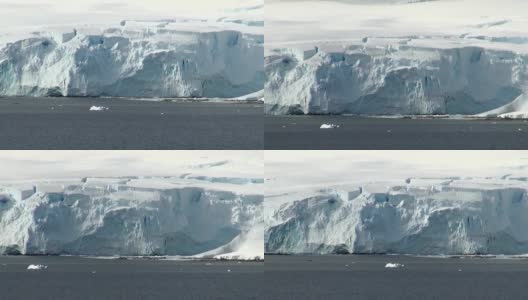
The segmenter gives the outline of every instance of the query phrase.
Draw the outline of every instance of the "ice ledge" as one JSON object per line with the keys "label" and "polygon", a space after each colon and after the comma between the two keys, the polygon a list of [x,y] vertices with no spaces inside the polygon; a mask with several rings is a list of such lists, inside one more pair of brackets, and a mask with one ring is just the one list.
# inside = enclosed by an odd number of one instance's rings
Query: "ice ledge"
{"label": "ice ledge", "polygon": [[[261,226],[263,198],[257,184],[243,182],[227,183],[211,183],[179,178],[122,178],[88,178],[78,181],[53,181],[26,186],[22,183],[0,186],[0,227],[2,231],[0,238],[0,254],[122,256],[194,256],[219,248],[215,255],[238,259],[258,256],[263,248],[262,234],[260,240],[253,238],[252,231]],[[240,185],[240,189],[233,187]]]}
{"label": "ice ledge", "polygon": [[[304,50],[283,49],[275,51],[266,57],[265,66],[267,79],[265,87],[265,104],[266,112],[272,114],[345,114],[388,115],[422,115],[445,114],[473,115],[487,112],[518,102],[515,107],[527,106],[525,94],[528,88],[526,64],[528,56],[510,51],[488,49],[480,47],[442,48],[419,47],[406,45],[392,45],[385,47],[367,47],[358,45],[339,50],[324,51],[319,48]],[[500,111],[506,113],[513,111]]]}
{"label": "ice ledge", "polygon": [[453,179],[435,182],[424,180],[414,180],[406,185],[393,185],[383,191],[378,188],[365,187],[358,189],[333,189],[326,191],[314,191],[314,197],[286,201],[280,207],[267,205],[266,218],[265,245],[267,253],[347,253],[370,254],[388,253],[397,254],[440,255],[500,254],[515,255],[528,253],[528,235],[524,229],[528,224],[528,187],[524,178],[488,181],[477,179],[465,180]]}
{"label": "ice ledge", "polygon": [[262,90],[264,82],[263,57],[263,35],[244,33],[233,30],[223,30],[208,32],[185,31],[156,27],[136,30],[116,28],[106,29],[103,33],[83,34],[74,29],[72,33],[63,35],[49,34],[40,34],[30,38],[7,44],[0,52],[0,95],[13,96],[89,96],[144,97],[153,98],[160,97],[177,98],[182,97],[235,98]]}

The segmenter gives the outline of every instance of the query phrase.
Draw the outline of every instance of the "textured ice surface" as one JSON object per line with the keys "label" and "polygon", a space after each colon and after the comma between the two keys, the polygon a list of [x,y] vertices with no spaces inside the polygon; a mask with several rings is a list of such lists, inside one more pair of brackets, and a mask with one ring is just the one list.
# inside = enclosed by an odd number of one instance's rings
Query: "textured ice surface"
{"label": "textured ice surface", "polygon": [[[128,97],[186,97],[235,98],[262,90],[264,82],[263,49],[263,7],[258,0],[237,3],[241,7],[224,7],[224,14],[214,13],[190,14],[176,4],[169,5],[177,10],[158,11],[144,8],[145,14],[141,13],[141,3],[123,3],[123,8],[140,5],[117,14],[112,11],[102,15],[98,12],[79,11],[75,17],[64,15],[64,11],[48,12],[46,21],[36,16],[19,26],[6,26],[0,29],[0,95],[11,96],[105,96]],[[32,5],[24,8],[27,15],[36,14]],[[10,17],[4,8],[0,13],[2,21]],[[71,18],[80,20],[68,22]]]}
{"label": "textured ice surface", "polygon": [[109,28],[98,34],[82,34],[74,31],[71,38],[41,35],[9,44],[0,52],[0,94],[12,96],[20,95],[43,96],[106,96],[161,97],[216,97],[225,98],[242,96],[262,89],[263,83],[263,36],[230,30],[209,32],[192,32],[162,28],[129,29],[125,28]]}
{"label": "textured ice surface", "polygon": [[511,119],[528,119],[528,112],[526,111],[519,111],[515,112],[507,113],[499,115],[500,118]]}
{"label": "textured ice surface", "polygon": [[266,64],[268,79],[265,92],[266,108],[270,113],[345,113],[379,115],[402,114],[480,114],[507,105],[524,96],[528,71],[526,68],[527,56],[506,51],[491,50],[478,47],[443,49],[420,48],[404,45],[400,45],[385,49],[373,49],[352,47],[339,52],[319,52],[305,61],[289,52],[278,52],[273,56],[267,57]]}
{"label": "textured ice surface", "polygon": [[525,229],[528,225],[528,169],[525,154],[521,152],[473,151],[466,153],[443,151],[394,151],[374,153],[367,151],[350,151],[326,153],[311,152],[291,154],[279,151],[266,154],[265,231],[265,244],[267,253],[378,253],[443,255],[456,254],[528,254],[528,234]]}
{"label": "textured ice surface", "polygon": [[129,177],[7,182],[0,184],[0,254],[42,254],[116,256],[162,255],[171,256],[210,256],[205,254],[216,249],[214,255],[236,259],[263,258],[263,236],[253,233],[262,227],[262,213],[263,197],[260,184],[251,181],[241,182],[237,179],[226,178],[220,182],[209,179],[188,179],[179,177]]}
{"label": "textured ice surface", "polygon": [[376,115],[431,114],[495,115],[526,110],[528,35],[526,28],[528,21],[526,1],[459,0],[452,1],[380,1],[370,5],[365,1],[343,1],[271,3],[268,7],[267,33],[265,66],[266,70],[265,100],[267,112],[275,114],[308,114],[343,113]]}
{"label": "textured ice surface", "polygon": [[386,184],[388,189],[371,191],[368,186],[341,190],[337,193],[324,193],[284,204],[269,217],[271,221],[266,232],[266,251],[282,253],[388,253],[411,254],[515,254],[528,253],[528,235],[524,229],[528,224],[528,186],[525,180],[508,180],[504,185],[499,182],[488,183],[475,179],[461,185],[455,180],[445,178],[436,182],[418,183],[406,185]]}

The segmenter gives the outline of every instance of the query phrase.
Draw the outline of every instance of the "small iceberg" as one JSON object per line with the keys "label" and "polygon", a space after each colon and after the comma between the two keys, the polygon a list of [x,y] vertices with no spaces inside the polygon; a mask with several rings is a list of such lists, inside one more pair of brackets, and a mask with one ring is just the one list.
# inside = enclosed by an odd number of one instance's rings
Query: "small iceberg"
{"label": "small iceberg", "polygon": [[403,264],[395,263],[387,263],[385,266],[385,268],[403,268],[404,266]]}
{"label": "small iceberg", "polygon": [[91,106],[90,109],[90,111],[105,111],[110,109],[108,107],[100,106]]}
{"label": "small iceberg", "polygon": [[27,270],[44,270],[48,268],[48,266],[39,264],[37,265],[32,264],[27,267]]}
{"label": "small iceberg", "polygon": [[330,129],[339,128],[340,126],[341,125],[331,124],[322,124],[320,127],[320,129]]}

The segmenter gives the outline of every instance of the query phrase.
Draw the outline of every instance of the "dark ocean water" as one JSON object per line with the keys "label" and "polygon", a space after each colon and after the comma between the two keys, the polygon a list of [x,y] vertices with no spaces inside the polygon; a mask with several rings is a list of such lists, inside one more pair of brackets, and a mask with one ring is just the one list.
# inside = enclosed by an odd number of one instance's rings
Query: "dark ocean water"
{"label": "dark ocean water", "polygon": [[[185,261],[146,260],[113,260],[71,257],[0,257],[0,299],[11,300],[17,299],[32,300],[82,300],[87,299],[100,300],[121,299],[125,300],[176,299],[256,299],[262,295],[263,272],[263,262]],[[26,269],[31,264],[42,264],[48,266],[46,270],[32,271]]]}
{"label": "dark ocean water", "polygon": [[[265,265],[266,285],[270,287],[265,299],[400,299],[404,300],[441,299],[526,299],[528,292],[528,260],[524,259],[453,258],[428,258],[401,256],[267,256]],[[403,264],[403,268],[384,268],[388,262]]]}
{"label": "dark ocean water", "polygon": [[[72,257],[0,257],[0,299],[96,299],[100,300],[113,299],[323,299],[491,299],[525,299],[528,292],[528,259],[448,258],[436,258],[397,256],[348,256],[266,256],[266,262],[192,261],[141,260],[108,260]],[[29,264],[43,264],[48,266],[46,270],[34,271],[26,270]],[[388,262],[403,264],[401,268],[385,268]]]}
{"label": "dark ocean water", "polygon": [[[313,149],[335,150],[340,149],[363,149],[384,150],[397,149],[406,150],[410,149],[423,150],[436,149],[440,150],[491,149],[528,149],[528,120],[441,119],[417,119],[367,118],[348,116],[266,116],[264,120],[265,124],[265,149],[294,149],[298,150]],[[321,124],[338,124],[340,128],[330,129],[320,129]]]}
{"label": "dark ocean water", "polygon": [[[263,105],[254,103],[179,102],[89,98],[0,98],[0,149],[141,149],[263,149]],[[91,106],[107,106],[109,111],[90,111]]]}

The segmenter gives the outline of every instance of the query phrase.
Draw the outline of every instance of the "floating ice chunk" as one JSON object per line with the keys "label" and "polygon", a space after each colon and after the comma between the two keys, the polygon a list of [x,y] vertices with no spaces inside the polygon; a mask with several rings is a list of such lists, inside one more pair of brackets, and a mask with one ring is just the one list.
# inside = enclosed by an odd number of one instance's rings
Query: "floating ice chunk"
{"label": "floating ice chunk", "polygon": [[100,106],[92,106],[91,108],[90,106],[90,111],[105,111],[110,109],[108,107]]}
{"label": "floating ice chunk", "polygon": [[39,264],[37,265],[32,264],[27,267],[27,270],[44,270],[48,268],[48,266]]}
{"label": "floating ice chunk", "polygon": [[339,128],[340,126],[341,125],[331,124],[322,124],[320,127],[320,129],[330,129]]}
{"label": "floating ice chunk", "polygon": [[528,111],[516,111],[518,112],[513,112],[502,114],[501,114],[497,117],[504,119],[528,119]]}
{"label": "floating ice chunk", "polygon": [[385,268],[403,268],[404,266],[403,264],[395,263],[387,263],[385,266]]}
{"label": "floating ice chunk", "polygon": [[264,100],[264,90],[261,90],[250,94],[249,94],[235,98],[233,99],[236,100],[241,100],[248,101],[252,100],[257,101],[255,100],[262,101]]}

